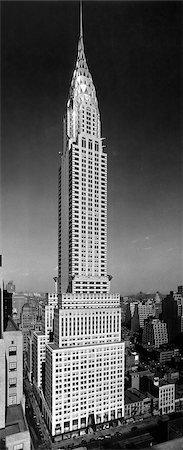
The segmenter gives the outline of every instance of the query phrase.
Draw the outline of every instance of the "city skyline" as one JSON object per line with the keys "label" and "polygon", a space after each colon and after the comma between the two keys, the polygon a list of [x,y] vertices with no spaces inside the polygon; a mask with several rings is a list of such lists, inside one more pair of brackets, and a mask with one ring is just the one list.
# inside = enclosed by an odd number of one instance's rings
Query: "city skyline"
{"label": "city skyline", "polygon": [[[84,38],[88,64],[97,91],[102,124],[102,136],[106,138],[108,161],[108,271],[113,277],[112,290],[124,294],[142,290],[148,291],[159,290],[167,292],[181,284],[181,166],[179,93],[180,87],[179,56],[180,34],[179,4],[166,2],[152,4],[123,2],[85,2],[83,7],[84,21]],[[77,54],[76,44],[79,33],[78,2],[22,2],[8,3],[2,2],[3,35],[2,50],[2,111],[3,115],[2,132],[2,181],[4,280],[14,279],[17,290],[29,290],[50,291],[54,289],[52,279],[57,273],[57,204],[58,156],[62,143],[62,119],[65,109],[73,67]]]}

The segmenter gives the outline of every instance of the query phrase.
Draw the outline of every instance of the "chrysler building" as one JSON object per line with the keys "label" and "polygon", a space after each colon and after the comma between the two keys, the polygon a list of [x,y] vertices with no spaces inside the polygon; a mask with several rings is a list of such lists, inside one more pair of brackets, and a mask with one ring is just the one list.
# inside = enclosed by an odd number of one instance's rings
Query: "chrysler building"
{"label": "chrysler building", "polygon": [[121,339],[121,314],[119,294],[110,293],[110,277],[107,273],[107,156],[102,139],[100,113],[94,83],[87,64],[83,42],[82,15],[80,10],[80,32],[76,64],[73,74],[63,124],[63,146],[60,153],[59,184],[58,252],[58,306],[54,312],[54,329],[53,342],[46,343],[45,368],[45,391],[42,395],[42,406],[46,423],[50,432],[54,439],[63,439],[86,434],[90,427],[98,428],[103,427],[111,421],[120,421],[124,415],[124,344]]}

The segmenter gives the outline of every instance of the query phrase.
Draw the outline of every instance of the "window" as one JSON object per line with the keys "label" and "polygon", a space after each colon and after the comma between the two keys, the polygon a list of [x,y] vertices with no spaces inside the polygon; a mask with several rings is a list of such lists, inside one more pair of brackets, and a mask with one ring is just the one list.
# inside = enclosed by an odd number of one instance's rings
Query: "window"
{"label": "window", "polygon": [[15,378],[10,378],[9,381],[9,387],[16,387],[17,381],[17,379]]}
{"label": "window", "polygon": [[17,369],[17,365],[16,362],[10,362],[9,365],[9,371],[15,371]]}
{"label": "window", "polygon": [[9,395],[9,405],[16,404],[17,402],[17,398],[16,394],[11,394],[13,395]]}
{"label": "window", "polygon": [[14,445],[13,450],[22,450],[24,448],[23,443],[18,444]]}
{"label": "window", "polygon": [[86,140],[84,139],[82,139],[82,147],[85,148],[86,148]]}
{"label": "window", "polygon": [[17,355],[16,354],[16,346],[10,346],[9,349],[9,356]]}

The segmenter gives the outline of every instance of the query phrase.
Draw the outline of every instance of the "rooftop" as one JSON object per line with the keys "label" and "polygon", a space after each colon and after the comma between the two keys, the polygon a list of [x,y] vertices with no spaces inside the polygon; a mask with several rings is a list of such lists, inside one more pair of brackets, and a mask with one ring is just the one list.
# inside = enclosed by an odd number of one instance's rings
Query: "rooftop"
{"label": "rooftop", "polygon": [[130,388],[125,391],[125,404],[134,403],[141,401],[143,401],[147,396],[136,389],[134,388]]}
{"label": "rooftop", "polygon": [[12,405],[7,408],[6,423],[6,427],[5,432],[6,436],[7,436],[21,432],[27,431],[27,427],[24,419],[22,407],[21,405]]}
{"label": "rooftop", "polygon": [[12,318],[12,317],[9,316],[7,326],[5,330],[5,332],[14,331],[20,331],[16,324]]}

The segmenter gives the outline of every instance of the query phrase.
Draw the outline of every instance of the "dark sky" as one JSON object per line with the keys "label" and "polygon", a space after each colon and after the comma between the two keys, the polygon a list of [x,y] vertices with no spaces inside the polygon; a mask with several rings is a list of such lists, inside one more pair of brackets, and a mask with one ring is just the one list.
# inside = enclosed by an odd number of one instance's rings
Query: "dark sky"
{"label": "dark sky", "polygon": [[[167,292],[183,282],[182,218],[182,178],[180,132],[180,104],[181,84],[180,64],[181,2],[160,2],[84,1],[83,9],[85,50],[88,63],[96,88],[102,120],[102,133],[106,140],[108,159],[108,273],[113,275],[112,290],[125,294],[142,290],[147,292],[158,290]],[[79,2],[49,1],[1,2],[2,25],[2,189],[4,280],[13,279],[18,290],[53,291],[53,277],[57,272],[57,183],[58,155],[62,141],[62,117],[64,113],[72,74],[76,60],[79,23]]]}

